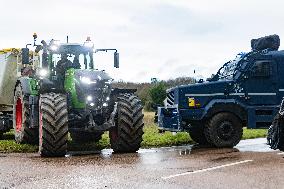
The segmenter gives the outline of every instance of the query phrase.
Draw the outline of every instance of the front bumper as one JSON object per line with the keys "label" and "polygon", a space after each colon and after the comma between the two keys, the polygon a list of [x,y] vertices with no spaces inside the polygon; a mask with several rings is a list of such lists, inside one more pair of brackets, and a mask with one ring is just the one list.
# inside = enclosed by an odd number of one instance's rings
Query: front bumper
{"label": "front bumper", "polygon": [[168,108],[162,107],[158,107],[158,126],[160,130],[164,130],[176,132],[185,130],[184,129],[183,121],[185,123],[189,123],[192,121],[196,121],[201,120],[204,116],[204,109],[180,109],[176,107],[166,107]]}
{"label": "front bumper", "polygon": [[174,108],[170,108],[158,107],[158,125],[160,130],[178,131],[181,131],[181,126],[180,115],[178,111],[178,108],[172,107]]}

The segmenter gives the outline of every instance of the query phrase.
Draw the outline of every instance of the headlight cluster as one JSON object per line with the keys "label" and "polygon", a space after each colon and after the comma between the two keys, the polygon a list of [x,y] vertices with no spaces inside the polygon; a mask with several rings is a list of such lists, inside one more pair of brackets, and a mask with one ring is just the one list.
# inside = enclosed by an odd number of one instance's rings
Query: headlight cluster
{"label": "headlight cluster", "polygon": [[90,78],[86,77],[80,77],[81,82],[85,84],[92,84],[96,83],[96,80],[93,80],[93,82]]}
{"label": "headlight cluster", "polygon": [[46,69],[40,69],[38,70],[37,70],[36,74],[41,78],[46,78],[44,77],[48,76],[48,70]]}

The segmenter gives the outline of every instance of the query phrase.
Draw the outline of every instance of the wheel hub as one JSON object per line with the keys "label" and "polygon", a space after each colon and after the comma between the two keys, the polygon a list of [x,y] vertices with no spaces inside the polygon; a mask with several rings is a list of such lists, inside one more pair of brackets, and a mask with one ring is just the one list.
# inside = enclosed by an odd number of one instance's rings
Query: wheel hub
{"label": "wheel hub", "polygon": [[231,138],[231,137],[234,132],[234,128],[231,122],[225,121],[226,122],[222,122],[217,131],[218,136],[222,139],[223,139],[227,140]]}
{"label": "wheel hub", "polygon": [[23,108],[22,108],[23,106],[21,98],[18,98],[16,104],[16,131],[21,131],[22,127],[22,116],[23,118],[22,114]]}

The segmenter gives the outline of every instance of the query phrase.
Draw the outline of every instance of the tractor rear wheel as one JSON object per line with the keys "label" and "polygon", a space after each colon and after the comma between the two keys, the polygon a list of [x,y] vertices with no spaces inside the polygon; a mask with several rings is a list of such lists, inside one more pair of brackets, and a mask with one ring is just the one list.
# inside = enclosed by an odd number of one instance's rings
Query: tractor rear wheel
{"label": "tractor rear wheel", "polygon": [[98,142],[102,137],[103,132],[87,132],[81,131],[79,132],[70,132],[70,137],[71,135],[72,141],[74,141],[76,143],[83,143],[94,142]]}
{"label": "tractor rear wheel", "polygon": [[68,127],[68,116],[67,103],[66,96],[62,94],[51,93],[48,93],[40,95],[40,109],[39,111],[40,115],[39,120],[40,124],[39,129],[39,151],[40,155],[45,157],[56,156],[64,156],[67,151]]}
{"label": "tractor rear wheel", "polygon": [[192,140],[199,144],[204,145],[209,144],[204,133],[204,126],[203,124],[199,124],[195,123],[197,124],[192,124],[189,129],[189,131],[188,131],[190,136]]}
{"label": "tractor rear wheel", "polygon": [[241,120],[233,114],[229,113],[218,113],[210,119],[207,123],[205,127],[205,135],[209,143],[217,147],[232,147],[238,144],[240,141],[242,137],[243,131]]}
{"label": "tractor rear wheel", "polygon": [[109,133],[110,137],[111,146],[115,153],[127,153],[136,152],[140,147],[142,141],[143,129],[144,124],[143,121],[143,117],[141,101],[133,94],[123,94],[117,97],[117,109],[116,126],[110,129]]}
{"label": "tractor rear wheel", "polygon": [[29,100],[29,96],[23,93],[22,87],[20,83],[18,83],[15,89],[14,97],[13,118],[13,126],[15,133],[15,141],[19,143],[38,144],[39,139],[38,138],[38,128],[29,128],[30,124],[30,118],[31,120],[30,113]]}

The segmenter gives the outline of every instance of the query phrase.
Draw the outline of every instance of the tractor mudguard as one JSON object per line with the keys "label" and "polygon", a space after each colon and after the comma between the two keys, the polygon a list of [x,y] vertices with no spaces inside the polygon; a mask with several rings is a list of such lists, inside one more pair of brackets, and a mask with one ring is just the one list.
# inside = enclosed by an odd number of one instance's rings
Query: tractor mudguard
{"label": "tractor mudguard", "polygon": [[62,86],[58,83],[60,82],[55,82],[45,78],[40,81],[40,87],[39,92],[40,94],[54,92],[54,93],[58,93],[65,94],[65,90],[64,89],[63,84],[62,82]]}
{"label": "tractor mudguard", "polygon": [[136,89],[126,89],[118,88],[114,88],[111,92],[112,95],[114,95],[128,93],[132,94],[136,92],[138,90]]}

